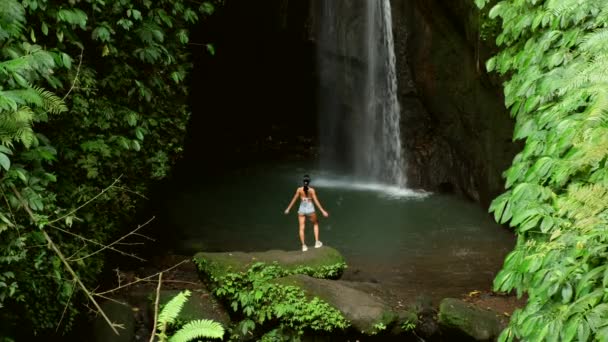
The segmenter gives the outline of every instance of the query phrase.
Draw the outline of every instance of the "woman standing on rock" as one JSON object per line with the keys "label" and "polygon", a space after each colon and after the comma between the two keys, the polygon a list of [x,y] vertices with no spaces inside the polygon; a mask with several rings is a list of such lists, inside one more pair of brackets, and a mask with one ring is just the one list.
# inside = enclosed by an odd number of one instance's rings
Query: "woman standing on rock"
{"label": "woman standing on rock", "polygon": [[299,230],[299,234],[302,245],[302,251],[307,251],[308,247],[305,243],[305,236],[304,232],[305,228],[305,220],[307,215],[314,226],[315,248],[319,248],[323,245],[319,238],[319,226],[314,206],[315,204],[319,209],[325,218],[329,216],[329,215],[323,208],[317,198],[315,190],[311,187],[309,187],[310,181],[310,177],[306,174],[303,179],[303,186],[296,189],[296,192],[291,202],[285,211],[287,215],[299,196],[301,201],[298,212]]}

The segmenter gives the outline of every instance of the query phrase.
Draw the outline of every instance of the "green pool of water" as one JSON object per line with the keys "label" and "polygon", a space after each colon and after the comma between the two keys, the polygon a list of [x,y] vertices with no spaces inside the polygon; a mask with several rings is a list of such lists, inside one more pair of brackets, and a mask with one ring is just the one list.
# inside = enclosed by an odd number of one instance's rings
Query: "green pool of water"
{"label": "green pool of water", "polygon": [[[180,238],[179,253],[193,253],[199,251],[259,251],[271,249],[299,250],[297,204],[287,216],[283,212],[300,184],[302,174],[310,174],[321,203],[330,214],[329,218],[320,217],[320,237],[324,244],[338,249],[347,259],[349,270],[345,277],[352,280],[377,282],[401,294],[425,294],[434,298],[458,295],[476,289],[488,289],[506,254],[513,248],[514,240],[511,233],[494,223],[489,215],[476,204],[452,196],[424,193],[367,183],[359,183],[336,174],[324,173],[303,166],[265,164],[228,173],[199,185],[193,184],[179,188],[166,205],[171,229]],[[308,246],[312,246],[314,242],[312,226],[308,221],[306,230]]]}

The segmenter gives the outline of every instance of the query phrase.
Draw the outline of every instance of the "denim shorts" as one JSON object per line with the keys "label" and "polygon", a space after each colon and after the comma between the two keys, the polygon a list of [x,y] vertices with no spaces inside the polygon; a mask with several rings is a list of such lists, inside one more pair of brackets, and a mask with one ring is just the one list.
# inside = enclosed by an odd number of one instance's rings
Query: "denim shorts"
{"label": "denim shorts", "polygon": [[298,214],[303,215],[310,215],[314,213],[315,213],[315,211],[313,203],[310,201],[302,201],[300,204],[298,212]]}

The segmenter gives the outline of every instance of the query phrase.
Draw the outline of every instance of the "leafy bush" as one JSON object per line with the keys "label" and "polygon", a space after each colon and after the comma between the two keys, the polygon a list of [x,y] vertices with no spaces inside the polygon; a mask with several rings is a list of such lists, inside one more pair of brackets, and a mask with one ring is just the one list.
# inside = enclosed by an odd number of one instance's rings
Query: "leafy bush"
{"label": "leafy bush", "polygon": [[84,297],[77,280],[88,286],[94,283],[103,266],[104,254],[99,252],[103,245],[119,235],[126,224],[134,224],[132,218],[150,184],[167,176],[171,167],[180,157],[189,113],[185,104],[187,89],[184,80],[191,66],[188,50],[189,30],[197,21],[213,12],[213,2],[162,1],[93,1],[1,0],[0,5],[0,194],[0,306],[0,335],[11,336],[15,331],[39,334],[69,330]]}
{"label": "leafy bush", "polygon": [[[522,1],[501,1],[490,10],[489,17],[501,19],[502,31],[495,40],[503,50],[487,62],[487,70],[500,73],[508,79],[504,84],[505,101],[516,121],[514,139],[525,139],[525,147],[514,159],[511,167],[505,173],[507,191],[494,200],[490,209],[499,223],[510,223],[518,235],[517,245],[505,260],[503,268],[494,281],[495,289],[502,291],[515,290],[518,295],[528,294],[527,307],[515,312],[508,327],[501,336],[501,341],[517,339],[535,341],[608,340],[608,236],[608,89],[608,0],[527,0]],[[477,5],[483,6],[488,1],[476,0]]]}
{"label": "leafy bush", "polygon": [[[296,338],[302,335],[306,330],[330,332],[347,328],[350,324],[339,311],[317,297],[309,299],[301,288],[294,286],[284,285],[272,282],[272,280],[294,274],[305,274],[321,278],[329,278],[341,273],[346,265],[342,263],[318,268],[306,267],[299,267],[292,270],[288,270],[275,264],[269,265],[260,262],[254,264],[245,272],[227,274],[209,279],[214,287],[214,294],[228,303],[234,312],[239,312],[242,316],[243,321],[239,324],[240,334],[244,335],[254,330],[264,331],[264,325],[279,327],[266,333],[261,340],[282,340],[277,336],[292,336]],[[200,270],[206,274],[215,274],[206,268],[211,266],[201,259],[194,259]]]}

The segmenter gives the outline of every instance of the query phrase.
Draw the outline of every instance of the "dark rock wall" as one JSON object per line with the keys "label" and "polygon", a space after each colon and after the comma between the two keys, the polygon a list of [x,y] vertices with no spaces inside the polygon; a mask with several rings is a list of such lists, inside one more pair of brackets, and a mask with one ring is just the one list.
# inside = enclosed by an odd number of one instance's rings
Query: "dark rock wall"
{"label": "dark rock wall", "polygon": [[395,38],[399,70],[400,101],[403,109],[402,113],[404,140],[408,156],[408,179],[410,186],[439,191],[453,191],[486,205],[503,189],[502,173],[509,165],[518,148],[511,140],[513,123],[504,107],[501,89],[490,81],[483,68],[489,50],[483,43],[476,40],[475,18],[476,10],[467,4],[470,0],[447,1],[435,0],[392,0]]}
{"label": "dark rock wall", "polygon": [[[215,20],[207,21],[195,37],[195,41],[216,43],[217,56],[195,60],[192,101],[193,115],[186,153],[199,159],[202,154],[207,159],[228,163],[236,158],[232,151],[279,139],[300,147],[313,142],[320,135],[319,124],[326,124],[316,114],[320,94],[335,94],[337,98],[349,98],[338,92],[356,92],[356,89],[323,89],[319,87],[322,71],[318,63],[319,52],[344,65],[344,73],[356,77],[360,62],[359,56],[339,53],[348,49],[331,48],[319,46],[320,28],[320,7],[327,1],[339,1],[341,7],[361,6],[362,0],[271,0],[260,2],[248,0],[226,0],[226,6]],[[511,141],[513,123],[504,107],[499,81],[490,79],[484,71],[483,63],[493,52],[490,47],[477,39],[477,13],[472,0],[391,0],[395,46],[398,66],[399,98],[402,110],[402,129],[408,167],[408,180],[411,187],[458,193],[486,205],[503,189],[502,173],[510,164],[519,147]],[[353,35],[357,32],[362,16],[339,16],[338,25],[345,25]],[[349,104],[335,103],[336,108],[350,113]],[[296,142],[288,142],[289,137],[297,137]],[[291,146],[280,145],[283,151]],[[195,57],[205,55],[194,51]]]}

